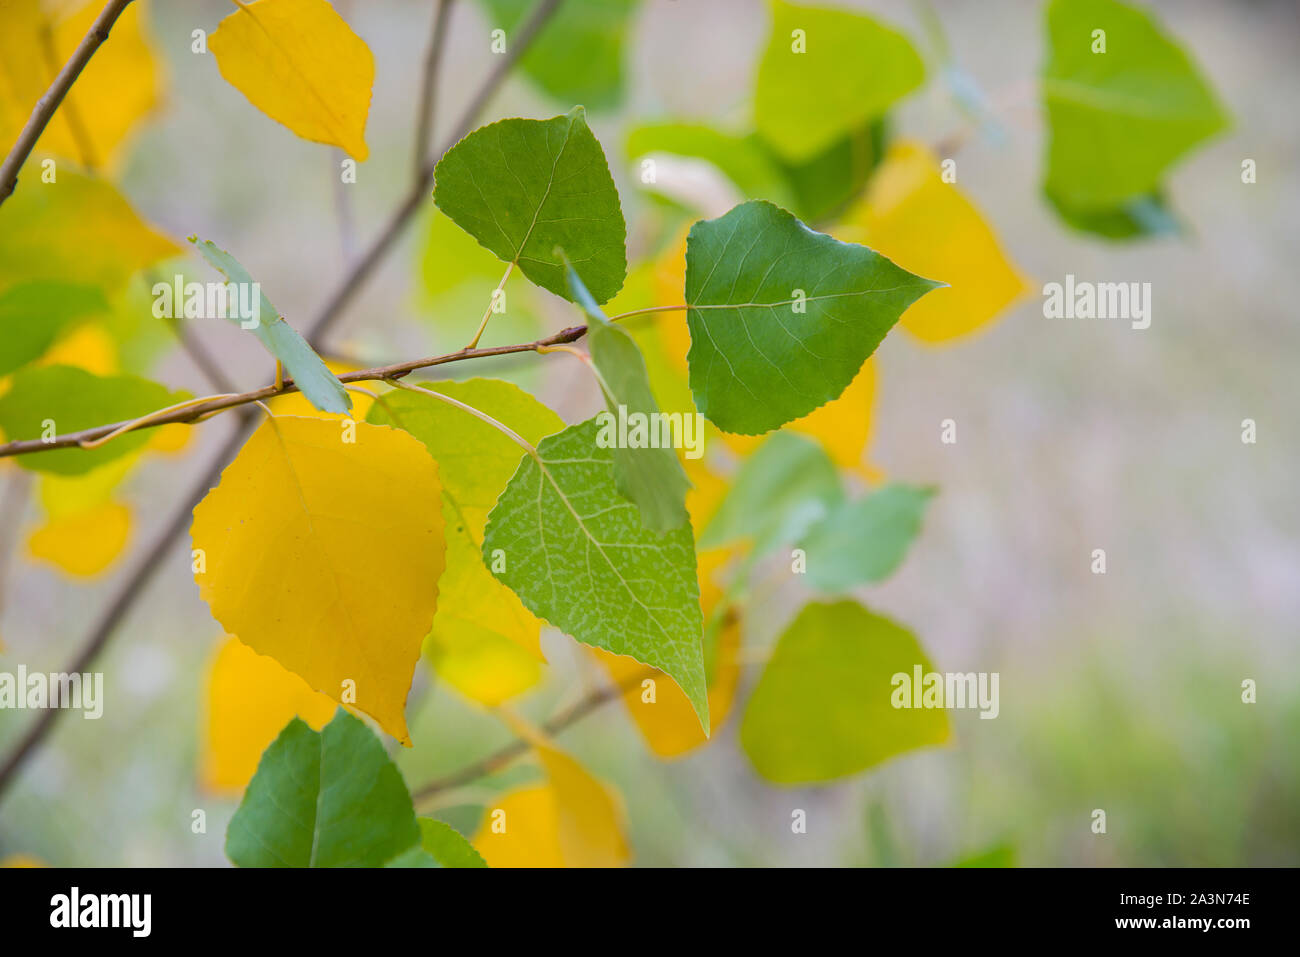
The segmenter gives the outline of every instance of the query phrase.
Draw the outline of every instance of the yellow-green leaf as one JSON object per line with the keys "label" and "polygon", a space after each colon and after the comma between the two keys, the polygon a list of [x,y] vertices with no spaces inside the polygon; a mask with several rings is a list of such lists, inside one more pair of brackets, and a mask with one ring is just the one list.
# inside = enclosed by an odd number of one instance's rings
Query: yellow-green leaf
{"label": "yellow-green leaf", "polygon": [[[196,510],[191,532],[196,555],[195,579],[214,616],[230,634],[304,678],[311,687],[373,716],[386,731],[409,746],[404,707],[423,638],[434,617],[445,549],[437,467],[422,444],[402,431],[369,424],[304,417],[273,417],[260,426]],[[361,550],[359,545],[380,541],[383,547]]]}

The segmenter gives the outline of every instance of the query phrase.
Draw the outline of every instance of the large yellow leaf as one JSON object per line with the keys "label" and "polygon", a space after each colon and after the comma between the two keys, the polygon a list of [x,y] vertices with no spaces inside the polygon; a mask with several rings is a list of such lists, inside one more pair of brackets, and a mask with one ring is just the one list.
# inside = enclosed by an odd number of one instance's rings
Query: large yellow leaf
{"label": "large yellow leaf", "polygon": [[223,76],[263,112],[305,139],[340,147],[362,162],[369,156],[364,134],[375,72],[374,59],[369,49],[326,0],[256,0],[250,3],[233,0],[239,9],[225,18],[208,41]]}
{"label": "large yellow leaf", "polygon": [[203,598],[226,631],[304,678],[311,687],[374,717],[389,734],[410,745],[403,710],[420,650],[437,608],[437,583],[444,566],[444,531],[437,466],[419,441],[404,432],[382,426],[305,417],[273,417],[259,427],[195,512],[191,533],[205,565],[194,573]]}
{"label": "large yellow leaf", "polygon": [[993,231],[979,211],[955,184],[943,183],[939,160],[921,144],[902,140],[894,144],[874,174],[866,198],[846,215],[843,223],[833,231],[839,239],[867,244],[905,269],[949,283],[949,288],[938,288],[907,309],[900,324],[916,337],[928,342],[942,342],[971,332],[993,319],[1026,291],[1025,281],[1005,255]]}
{"label": "large yellow leaf", "polygon": [[[36,146],[36,152],[96,168],[117,169],[131,135],[160,102],[159,65],[143,28],[144,4],[138,0],[123,11],[112,29],[109,41],[100,46],[49,123]],[[0,141],[7,146],[15,140],[39,99],[88,33],[104,6],[103,0],[79,0],[41,5],[40,0],[0,0]]]}
{"label": "large yellow leaf", "polygon": [[209,672],[202,730],[202,784],[207,789],[222,793],[240,793],[251,780],[264,750],[296,716],[318,731],[332,718],[337,706],[330,698],[311,689],[302,679],[270,658],[259,654],[233,637],[222,643]]}
{"label": "large yellow leaf", "polygon": [[531,742],[546,774],[547,783],[510,792],[488,809],[473,843],[490,867],[616,867],[626,865],[632,854],[625,835],[624,812],[618,797],[567,754],[551,746],[539,732],[514,719],[510,722]]}

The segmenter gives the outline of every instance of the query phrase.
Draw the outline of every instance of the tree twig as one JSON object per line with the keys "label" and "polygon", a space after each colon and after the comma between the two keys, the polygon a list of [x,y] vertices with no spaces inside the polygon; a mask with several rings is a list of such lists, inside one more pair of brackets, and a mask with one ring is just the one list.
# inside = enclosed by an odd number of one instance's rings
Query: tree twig
{"label": "tree twig", "polygon": [[73,84],[102,43],[106,41],[114,24],[132,0],[109,0],[72,56],[55,78],[48,90],[39,99],[13,147],[0,165],[0,205],[12,194],[16,186],[18,174],[34,148],[38,140]]}
{"label": "tree twig", "polygon": [[423,74],[420,101],[417,109],[413,167],[415,181],[419,179],[428,163],[428,155],[436,111],[436,101],[438,68],[442,57],[453,0],[436,0],[431,36]]}
{"label": "tree twig", "polygon": [[[374,272],[419,207],[433,181],[436,162],[432,160],[427,163],[381,232],[344,278],[318,315],[308,327],[307,338],[316,347],[351,301]],[[501,57],[465,110],[443,149],[439,151],[439,156],[471,131],[479,115],[510,71],[561,4],[563,0],[540,0],[514,38],[507,53]]]}
{"label": "tree twig", "polygon": [[[215,413],[299,391],[291,378],[285,378],[280,385],[270,385],[246,392],[216,396],[200,401],[192,400],[177,408],[148,414],[138,419],[120,421],[54,436],[48,439],[28,439],[9,442],[0,446],[0,458],[64,448],[81,447],[116,432],[132,431],[179,423],[194,423]],[[471,349],[467,348],[443,355],[414,359],[383,366],[341,374],[337,377],[344,384],[364,381],[397,380],[417,370],[465,360],[529,352],[544,352],[548,347],[575,341],[585,335],[587,326],[570,327],[533,342]]]}
{"label": "tree twig", "polygon": [[[441,792],[464,786],[480,778],[496,772],[527,751],[532,746],[524,738],[518,737],[486,757],[446,776],[432,780],[412,792],[412,802],[422,802]],[[648,667],[619,684],[613,685],[608,684],[594,690],[568,708],[556,714],[541,726],[548,737],[556,735],[609,702],[619,698],[648,678],[658,674],[657,670]]]}

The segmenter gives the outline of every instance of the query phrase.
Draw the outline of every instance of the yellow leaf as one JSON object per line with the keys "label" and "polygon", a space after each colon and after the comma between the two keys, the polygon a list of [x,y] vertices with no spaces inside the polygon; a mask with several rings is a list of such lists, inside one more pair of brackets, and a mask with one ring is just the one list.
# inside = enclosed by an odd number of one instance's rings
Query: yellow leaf
{"label": "yellow leaf", "polygon": [[473,843],[490,867],[619,867],[630,861],[631,851],[626,839],[623,808],[617,797],[570,756],[548,744],[541,733],[513,719],[512,724],[531,742],[547,776],[547,785],[524,788],[507,794],[489,808]]}
{"label": "yellow leaf", "polygon": [[304,678],[310,686],[375,718],[384,730],[409,747],[404,707],[424,636],[428,633],[437,605],[437,584],[444,567],[444,532],[437,467],[421,443],[403,431],[362,422],[344,423],[309,417],[273,417],[259,427],[195,511],[191,535],[206,564],[194,574],[202,596],[226,631]]}
{"label": "yellow leaf", "polygon": [[[707,742],[689,700],[677,685],[661,673],[627,657],[592,648],[588,650],[605,668],[616,686],[625,688],[621,699],[653,753],[663,759],[675,758]],[[732,705],[739,678],[740,621],[733,610],[720,610],[723,593],[713,579],[714,573],[732,553],[732,549],[712,549],[698,553],[701,602],[706,628],[716,627],[716,649],[708,684],[709,709],[715,733],[726,719]],[[653,678],[653,697],[645,683],[647,678]],[[715,613],[721,613],[715,623]]]}
{"label": "yellow leaf", "polygon": [[189,444],[193,436],[193,428],[187,424],[174,423],[156,427],[146,447],[150,450],[165,455],[177,455],[184,451]]}
{"label": "yellow leaf", "polygon": [[124,197],[109,182],[60,169],[56,185],[22,184],[0,208],[0,290],[20,281],[46,279],[97,285],[111,293],[121,288],[134,273],[155,262],[179,254],[179,247],[141,221]]}
{"label": "yellow leaf", "polygon": [[297,716],[318,731],[332,718],[337,706],[330,698],[311,689],[301,678],[285,669],[273,659],[259,654],[233,637],[223,642],[212,662],[208,678],[203,727],[201,784],[207,789],[219,793],[241,793],[256,770],[263,752],[290,720]]}
{"label": "yellow leaf", "polygon": [[[113,26],[109,41],[100,46],[51,120],[36,146],[37,152],[93,168],[118,169],[131,135],[160,103],[159,65],[143,28],[143,4],[137,1],[126,8]],[[0,143],[12,143],[56,75],[82,41],[105,6],[102,0],[84,0],[60,5],[47,4],[48,17],[39,0],[1,0],[0,5]]]}
{"label": "yellow leaf", "polygon": [[37,365],[68,365],[83,369],[96,375],[109,375],[119,371],[117,344],[102,325],[91,323],[79,326],[61,338],[38,360]]}
{"label": "yellow leaf", "polygon": [[[351,392],[352,408],[350,413],[336,413],[324,412],[315,408],[301,392],[292,392],[269,399],[268,405],[275,415],[286,416],[301,416],[331,419],[364,419],[375,400],[367,393]],[[330,360],[326,360],[325,365],[335,376],[360,370],[362,366]],[[377,394],[383,387],[377,382],[366,381],[355,384]]]}
{"label": "yellow leaf", "polygon": [[67,518],[109,502],[114,490],[138,463],[139,454],[127,454],[80,475],[66,476],[50,473],[40,474],[38,496],[49,520]]}
{"label": "yellow leaf", "polygon": [[989,322],[1027,291],[1025,281],[1004,254],[994,232],[978,210],[956,185],[943,182],[938,159],[921,144],[902,140],[894,144],[874,174],[864,200],[851,210],[835,233],[840,239],[867,244],[905,269],[950,284],[922,298],[903,314],[901,325],[923,341],[938,343],[966,334]]}
{"label": "yellow leaf", "polygon": [[256,0],[250,3],[234,0],[239,9],[225,18],[208,41],[223,76],[263,112],[305,139],[340,147],[362,162],[369,156],[364,136],[375,70],[372,52],[325,0]]}
{"label": "yellow leaf", "polygon": [[43,861],[36,857],[28,854],[17,853],[7,856],[0,860],[0,868],[43,868],[48,866]]}
{"label": "yellow leaf", "polygon": [[[507,635],[528,635],[525,629],[515,627],[512,620],[503,626],[512,630],[504,632],[498,627],[482,624],[470,617],[443,615],[426,642],[426,651],[437,674],[464,695],[489,707],[498,705],[535,685],[541,677],[540,647],[531,653]],[[481,598],[475,599],[480,575],[471,584],[468,580],[454,591],[459,599],[471,601],[466,610],[482,619],[491,617],[497,606],[485,602],[500,598],[499,593],[490,591],[484,581]],[[449,592],[455,587],[450,580],[458,564],[468,560],[482,562],[476,553],[458,554],[452,537],[448,547],[448,571],[442,584]],[[537,630],[535,625],[530,633],[533,644],[537,646]]]}
{"label": "yellow leaf", "polygon": [[50,562],[71,576],[92,577],[102,573],[124,549],[130,533],[132,513],[124,504],[105,503],[67,516],[51,519],[28,538],[28,548],[33,558]]}

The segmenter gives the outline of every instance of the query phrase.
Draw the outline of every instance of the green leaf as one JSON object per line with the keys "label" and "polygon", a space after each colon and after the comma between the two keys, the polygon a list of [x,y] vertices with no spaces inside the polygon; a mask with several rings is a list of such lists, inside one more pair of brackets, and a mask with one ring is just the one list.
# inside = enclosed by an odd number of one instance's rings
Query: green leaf
{"label": "green leaf", "polygon": [[[803,163],[831,148],[835,143],[883,114],[897,101],[921,85],[925,78],[924,63],[906,36],[866,16],[841,10],[797,6],[777,0],[773,5],[773,29],[759,66],[755,94],[755,116],[758,132],[787,162]],[[806,52],[796,52],[796,30],[802,31]]]}
{"label": "green leaf", "polygon": [[[438,583],[439,600],[426,648],[436,669],[467,695],[472,689],[459,685],[454,669],[442,666],[449,659],[510,641],[536,656],[539,626],[512,592],[494,579],[480,556],[488,514],[515,473],[524,454],[520,447],[493,427],[465,411],[423,394],[394,390],[372,406],[367,418],[372,423],[400,427],[422,442],[439,465],[447,545],[446,568]],[[489,379],[474,379],[462,382],[431,383],[426,386],[488,414],[534,444],[564,428],[564,423],[553,411],[511,383]]]}
{"label": "green leaf", "polygon": [[475,130],[448,151],[436,167],[435,203],[447,215],[505,262],[514,262],[533,283],[569,299],[563,259],[555,250],[561,247],[575,265],[579,266],[595,299],[602,303],[616,295],[626,276],[626,229],[617,190],[600,144],[588,128],[584,110],[578,106],[568,114],[547,120],[507,119]]}
{"label": "green leaf", "polygon": [[421,835],[421,848],[442,866],[450,868],[486,868],[487,864],[470,843],[458,832],[448,824],[431,818],[418,818]]}
{"label": "green leaf", "polygon": [[[54,433],[63,434],[109,423],[131,420],[190,398],[186,393],[173,392],[155,382],[129,375],[98,376],[74,366],[55,365],[23,368],[13,375],[10,390],[0,397],[0,427],[9,441],[42,439],[48,420]],[[147,429],[124,433],[96,449],[62,448],[16,458],[17,463],[27,469],[64,475],[80,475],[143,446],[151,435]]]}
{"label": "green leaf", "polygon": [[[664,671],[676,681],[692,704],[706,733],[710,727],[702,649],[702,622],[693,537],[689,525],[660,536],[642,526],[636,506],[624,499],[615,487],[613,453],[596,445],[598,426],[593,418],[540,442],[537,458],[526,456],[489,517],[482,557],[499,579],[515,591],[530,610],[581,642],[627,656]],[[499,548],[504,570],[493,555]]]}
{"label": "green leaf", "polygon": [[848,600],[832,604],[809,604],[784,631],[747,705],[740,732],[740,742],[760,775],[775,783],[785,785],[813,784],[855,774],[903,752],[947,741],[950,732],[947,714],[943,709],[894,709],[892,676],[901,672],[912,678],[914,666],[920,665],[924,674],[933,669],[912,633]]}
{"label": "green leaf", "polygon": [[716,219],[697,222],[690,231],[687,248],[686,297],[692,344],[688,356],[690,384],[699,410],[724,431],[746,434],[763,433],[802,416],[839,396],[905,310],[927,292],[944,284],[915,276],[865,246],[845,243],[811,230],[783,209],[762,201],[750,201]]}
{"label": "green leaf", "polygon": [[319,733],[295,717],[267,749],[226,832],[226,854],[239,867],[308,867],[383,866],[421,840],[410,796],[397,769],[374,734],[358,719],[342,709]]}
{"label": "green leaf", "polygon": [[819,154],[798,162],[785,161],[778,155],[774,156],[793,196],[791,208],[804,221],[822,221],[841,211],[863,191],[872,173],[884,155],[888,139],[884,120],[878,119],[848,133]]}
{"label": "green leaf", "polygon": [[[597,441],[613,452],[615,480],[619,493],[637,505],[645,528],[661,533],[683,526],[689,519],[684,500],[691,487],[672,444],[663,444],[664,435],[657,426],[661,414],[651,389],[646,364],[632,335],[609,322],[571,266],[568,273],[572,296],[589,317],[588,336],[592,360],[609,410],[596,417],[601,426]],[[658,441],[662,447],[631,447],[621,442],[622,422],[635,424],[640,416],[647,427],[640,441]],[[683,414],[676,414],[677,431],[669,435],[684,436],[683,429],[693,424]],[[630,424],[627,438],[636,434]]]}
{"label": "green leaf", "polygon": [[[307,399],[319,410],[332,413],[347,413],[351,408],[351,400],[343,386],[306,341],[279,313],[259,288],[260,313],[256,325],[249,330],[273,356],[281,362],[288,376]],[[235,285],[254,287],[254,279],[235,258],[208,240],[199,241],[194,235],[190,239],[205,260]],[[224,318],[244,328],[240,318],[232,313]]]}
{"label": "green leaf", "polygon": [[0,376],[6,375],[43,355],[61,333],[77,321],[89,316],[107,312],[110,307],[98,287],[51,280],[39,280],[14,286],[0,294]]}
{"label": "green leaf", "polygon": [[688,123],[660,123],[643,125],[632,130],[626,138],[626,153],[633,160],[652,154],[669,154],[706,161],[730,180],[744,196],[769,200],[780,205],[793,204],[793,196],[784,171],[758,137],[726,133],[705,125]]}
{"label": "green leaf", "polygon": [[[523,73],[545,92],[560,101],[585,103],[594,110],[614,108],[622,101],[624,90],[623,58],[628,24],[637,0],[565,0],[543,28],[536,41],[519,62]],[[485,0],[491,18],[491,27],[505,29],[509,44],[514,29],[535,6],[534,0]]]}
{"label": "green leaf", "polygon": [[[1195,146],[1227,127],[1227,114],[1189,56],[1146,12],[1114,0],[1053,0],[1047,7],[1048,58],[1041,83],[1049,130],[1045,189],[1060,203],[1074,210],[1108,211],[1156,191],[1167,168]],[[1093,52],[1095,30],[1105,30],[1105,52]]]}
{"label": "green leaf", "polygon": [[824,592],[842,592],[861,585],[885,580],[901,564],[911,543],[919,532],[924,509],[936,489],[893,484],[854,501],[841,504],[810,529],[800,543],[807,556],[807,578],[813,587]]}
{"label": "green leaf", "polygon": [[1163,194],[1159,192],[1138,197],[1116,207],[1093,209],[1076,209],[1050,192],[1045,191],[1046,199],[1064,222],[1078,230],[1112,240],[1126,240],[1184,233],[1184,226],[1170,208]]}
{"label": "green leaf", "polygon": [[777,432],[761,444],[742,464],[726,496],[700,537],[700,548],[712,548],[742,541],[749,541],[754,556],[759,557],[778,545],[796,543],[812,525],[822,519],[844,500],[844,493],[836,468],[819,443],[791,432]]}

